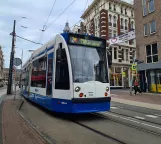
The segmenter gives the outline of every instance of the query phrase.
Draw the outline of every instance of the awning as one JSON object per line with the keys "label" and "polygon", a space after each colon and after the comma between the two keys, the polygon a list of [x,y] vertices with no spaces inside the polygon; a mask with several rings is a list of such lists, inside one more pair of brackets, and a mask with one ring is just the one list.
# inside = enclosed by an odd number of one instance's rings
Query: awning
{"label": "awning", "polygon": [[138,64],[137,68],[139,72],[140,71],[153,69],[161,69],[161,61],[160,61],[156,63],[144,63]]}

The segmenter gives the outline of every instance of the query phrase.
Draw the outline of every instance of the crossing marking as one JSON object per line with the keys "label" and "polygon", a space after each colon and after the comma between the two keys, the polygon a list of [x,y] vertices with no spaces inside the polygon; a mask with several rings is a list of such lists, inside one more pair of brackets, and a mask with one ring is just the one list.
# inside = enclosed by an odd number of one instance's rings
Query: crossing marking
{"label": "crossing marking", "polygon": [[158,118],[158,116],[152,115],[144,115],[147,117],[154,118]]}
{"label": "crossing marking", "polygon": [[144,120],[145,118],[137,116],[133,116],[138,119]]}

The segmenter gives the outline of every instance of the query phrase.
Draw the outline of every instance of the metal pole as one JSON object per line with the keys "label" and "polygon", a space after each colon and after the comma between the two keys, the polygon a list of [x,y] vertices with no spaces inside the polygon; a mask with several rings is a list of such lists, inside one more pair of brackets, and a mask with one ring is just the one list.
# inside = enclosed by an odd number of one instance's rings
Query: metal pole
{"label": "metal pole", "polygon": [[[23,62],[23,48],[22,50],[21,57],[21,61]],[[21,68],[22,70],[22,65],[23,63],[21,63]]]}
{"label": "metal pole", "polygon": [[[132,76],[131,80],[130,93],[130,97],[132,95],[132,91],[133,81],[133,70],[132,72]],[[136,58],[133,59],[133,64],[135,64],[135,60]]]}
{"label": "metal pole", "polygon": [[15,36],[15,32],[16,20],[14,20],[13,30],[12,35],[12,46],[10,58],[10,63],[9,72],[8,83],[7,90],[7,94],[12,94],[12,89],[11,91],[12,85],[12,78],[13,72],[12,74],[13,69],[13,65],[14,55],[14,50]]}

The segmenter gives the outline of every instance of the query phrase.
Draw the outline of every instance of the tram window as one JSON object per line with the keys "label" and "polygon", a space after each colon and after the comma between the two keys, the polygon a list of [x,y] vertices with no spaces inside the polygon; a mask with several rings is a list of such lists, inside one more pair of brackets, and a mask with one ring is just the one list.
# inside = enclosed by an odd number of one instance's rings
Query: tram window
{"label": "tram window", "polygon": [[60,49],[58,49],[56,53],[56,68],[55,83],[55,89],[61,89],[68,90],[70,88],[69,84],[70,86],[69,81],[69,72],[67,58],[66,54],[65,49],[62,49],[61,52],[61,60],[59,56],[58,56]]}
{"label": "tram window", "polygon": [[36,87],[45,88],[46,86],[46,64],[47,66],[46,61],[47,58],[45,56],[39,59],[34,61],[33,64],[32,72],[31,81],[31,85],[32,87]]}

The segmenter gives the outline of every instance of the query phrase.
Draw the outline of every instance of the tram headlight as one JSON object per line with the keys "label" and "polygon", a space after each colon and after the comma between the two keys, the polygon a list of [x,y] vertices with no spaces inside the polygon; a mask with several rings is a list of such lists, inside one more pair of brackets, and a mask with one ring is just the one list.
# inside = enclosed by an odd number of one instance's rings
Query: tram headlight
{"label": "tram headlight", "polygon": [[106,91],[108,92],[109,91],[109,87],[106,87]]}
{"label": "tram headlight", "polygon": [[81,88],[77,86],[75,89],[75,92],[79,92],[81,89]]}

